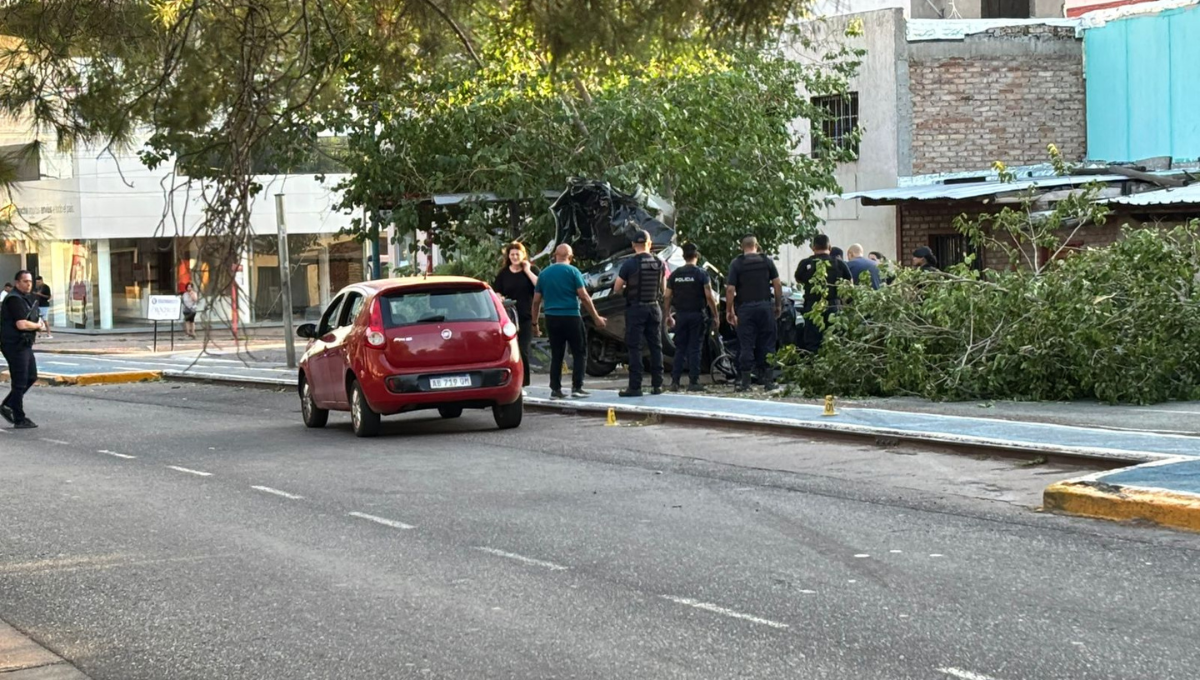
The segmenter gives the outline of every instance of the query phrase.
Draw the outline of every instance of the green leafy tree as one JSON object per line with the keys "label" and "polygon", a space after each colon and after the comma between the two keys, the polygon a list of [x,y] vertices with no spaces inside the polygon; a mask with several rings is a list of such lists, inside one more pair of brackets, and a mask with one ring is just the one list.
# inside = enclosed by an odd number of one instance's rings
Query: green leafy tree
{"label": "green leafy tree", "polygon": [[[352,177],[343,184],[343,209],[391,207],[397,225],[408,231],[418,226],[418,201],[435,193],[494,193],[505,198],[530,200],[520,234],[538,245],[553,237],[545,190],[561,190],[570,176],[603,179],[628,192],[642,187],[666,197],[678,208],[674,223],[682,238],[697,242],[709,258],[723,264],[734,256],[740,236],[753,231],[767,249],[804,241],[816,233],[825,196],[839,191],[834,175],[837,163],[852,158],[851,144],[812,143],[828,153],[804,154],[797,152],[810,129],[796,125],[800,119],[823,121],[827,111],[813,105],[808,96],[843,93],[861,55],[839,39],[820,43],[822,58],[812,63],[786,57],[780,42],[750,46],[728,43],[720,50],[696,41],[663,46],[657,58],[613,58],[602,68],[557,69],[555,56],[532,32],[497,16],[479,36],[478,61],[430,74],[416,74],[400,89],[381,82],[373,70],[359,70],[352,89],[360,96],[343,125],[350,137],[347,161]],[[816,40],[802,35],[788,38],[816,49]],[[434,233],[437,240],[459,238],[452,229]],[[373,225],[359,222],[355,230],[368,233]]]}

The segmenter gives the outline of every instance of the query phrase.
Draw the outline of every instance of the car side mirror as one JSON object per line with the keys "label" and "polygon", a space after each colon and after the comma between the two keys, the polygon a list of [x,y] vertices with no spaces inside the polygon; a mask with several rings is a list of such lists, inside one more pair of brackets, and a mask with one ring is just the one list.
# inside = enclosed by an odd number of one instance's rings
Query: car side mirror
{"label": "car side mirror", "polygon": [[298,337],[310,339],[318,338],[316,325],[312,323],[306,323],[301,325],[295,330]]}

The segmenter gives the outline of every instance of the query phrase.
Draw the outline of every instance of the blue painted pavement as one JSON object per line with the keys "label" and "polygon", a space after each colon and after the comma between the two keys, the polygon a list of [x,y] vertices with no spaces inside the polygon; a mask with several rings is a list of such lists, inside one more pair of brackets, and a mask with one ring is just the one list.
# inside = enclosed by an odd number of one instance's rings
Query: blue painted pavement
{"label": "blue painted pavement", "polygon": [[1097,476],[1096,481],[1114,485],[1160,489],[1181,493],[1200,494],[1200,460],[1185,460],[1180,462],[1158,465],[1141,465]]}
{"label": "blue painted pavement", "polygon": [[614,391],[596,390],[585,400],[551,400],[547,388],[532,387],[527,403],[585,410],[630,409],[667,416],[697,417],[717,421],[742,422],[867,435],[899,437],[956,445],[973,444],[1030,451],[1086,455],[1136,462],[1156,461],[1179,456],[1200,458],[1200,437],[1144,432],[1124,432],[1054,424],[920,413],[868,408],[839,408],[837,416],[825,417],[821,406],[773,401],[679,394],[622,399]]}

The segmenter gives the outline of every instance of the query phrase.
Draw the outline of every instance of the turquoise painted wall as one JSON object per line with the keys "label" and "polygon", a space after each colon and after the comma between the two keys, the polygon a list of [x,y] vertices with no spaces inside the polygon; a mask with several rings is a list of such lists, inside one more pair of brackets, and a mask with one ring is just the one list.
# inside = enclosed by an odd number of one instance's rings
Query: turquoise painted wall
{"label": "turquoise painted wall", "polygon": [[1133,161],[1156,156],[1170,156],[1177,160],[1194,160],[1200,158],[1200,7],[1194,6],[1147,16],[1134,17],[1110,22],[1101,27],[1086,30],[1084,35],[1087,111],[1088,159],[1108,161]]}

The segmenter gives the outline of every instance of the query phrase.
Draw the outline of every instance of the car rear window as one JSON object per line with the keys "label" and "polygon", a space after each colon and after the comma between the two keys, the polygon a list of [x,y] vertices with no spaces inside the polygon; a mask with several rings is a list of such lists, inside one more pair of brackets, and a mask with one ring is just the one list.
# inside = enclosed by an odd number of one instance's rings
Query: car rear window
{"label": "car rear window", "polygon": [[483,289],[438,289],[414,292],[389,294],[383,297],[384,324],[389,328],[426,323],[489,321],[498,322],[499,318],[491,293]]}

